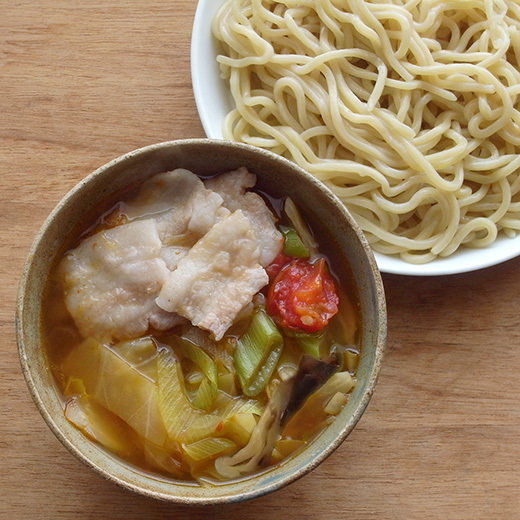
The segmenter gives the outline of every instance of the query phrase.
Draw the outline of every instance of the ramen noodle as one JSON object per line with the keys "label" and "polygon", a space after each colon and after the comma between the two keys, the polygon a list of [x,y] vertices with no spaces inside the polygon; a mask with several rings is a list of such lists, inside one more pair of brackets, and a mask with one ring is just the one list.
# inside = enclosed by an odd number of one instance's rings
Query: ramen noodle
{"label": "ramen noodle", "polygon": [[225,3],[214,21],[213,31],[223,50],[218,59],[236,106],[225,119],[223,137],[268,149],[293,160],[328,186],[344,202],[366,234],[374,250],[414,263],[426,263],[438,257],[447,257],[463,246],[479,248],[491,245],[499,234],[512,238],[520,228],[520,115],[518,104],[520,89],[520,4],[509,0],[475,0],[448,2],[435,0],[393,1],[337,0],[308,1],[232,0]]}

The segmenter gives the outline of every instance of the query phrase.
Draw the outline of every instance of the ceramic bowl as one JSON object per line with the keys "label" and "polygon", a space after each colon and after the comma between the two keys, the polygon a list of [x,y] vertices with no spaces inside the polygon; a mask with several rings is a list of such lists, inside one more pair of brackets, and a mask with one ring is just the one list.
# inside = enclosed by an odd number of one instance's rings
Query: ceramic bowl
{"label": "ceramic bowl", "polygon": [[[21,365],[30,392],[44,420],[63,445],[88,466],[107,479],[127,489],[155,498],[183,504],[218,504],[249,499],[277,490],[309,472],[327,457],[343,442],[360,418],[374,390],[382,358],[386,334],[386,312],[383,288],[377,266],[366,239],[345,208],[333,195],[311,176],[290,162],[271,153],[245,145],[218,140],[194,139],[156,144],[131,152],[108,163],[88,176],[69,192],[51,213],[36,236],[22,275],[17,306],[17,335]],[[74,232],[84,217],[103,205],[104,201],[127,186],[138,184],[154,174],[182,167],[202,175],[214,174],[231,170],[243,165],[257,175],[259,189],[277,197],[290,195],[307,217],[320,224],[316,228],[337,251],[337,270],[351,270],[361,304],[361,356],[358,371],[358,382],[349,401],[333,423],[302,452],[265,472],[236,482],[212,487],[202,487],[193,483],[183,483],[136,470],[88,439],[65,419],[59,394],[42,348],[42,295],[52,264],[63,251],[64,240]]]}

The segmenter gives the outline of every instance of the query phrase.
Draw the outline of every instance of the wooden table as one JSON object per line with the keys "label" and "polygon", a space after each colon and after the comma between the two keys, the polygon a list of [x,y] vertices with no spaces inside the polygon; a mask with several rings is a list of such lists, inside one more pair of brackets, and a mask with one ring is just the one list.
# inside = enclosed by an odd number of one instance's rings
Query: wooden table
{"label": "wooden table", "polygon": [[388,349],[377,390],[359,425],[343,445],[312,474],[271,495],[247,503],[212,508],[180,507],[147,499],[108,484],[69,454],[46,427],[30,397],[20,370],[14,334],[14,306],[20,272],[33,237],[52,208],[69,189],[91,171],[120,154],[154,142],[187,137],[203,137],[192,92],[189,63],[191,29],[196,0],[4,0],[0,2],[0,354],[0,518],[8,520],[31,519],[101,519],[158,518],[271,519],[400,519],[518,519],[520,510],[520,259],[468,275],[434,278],[384,276],[389,310]]}

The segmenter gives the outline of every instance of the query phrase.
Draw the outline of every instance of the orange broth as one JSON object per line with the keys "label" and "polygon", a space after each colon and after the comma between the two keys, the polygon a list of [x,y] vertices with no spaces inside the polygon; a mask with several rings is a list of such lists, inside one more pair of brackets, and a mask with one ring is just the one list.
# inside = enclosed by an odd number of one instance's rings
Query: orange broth
{"label": "orange broth", "polygon": [[[180,443],[167,438],[162,445],[148,440],[115,413],[107,409],[94,397],[87,392],[79,375],[70,371],[75,353],[84,341],[65,306],[62,288],[54,268],[49,280],[43,305],[44,315],[45,351],[61,397],[64,410],[75,417],[75,425],[88,437],[102,446],[112,454],[144,472],[150,472],[178,480],[217,483],[222,480],[216,472],[214,465],[215,457],[200,461],[186,456]],[[330,272],[335,280],[340,299],[339,311],[330,321],[320,353],[325,358],[333,345],[339,346],[343,357],[341,371],[350,374],[352,384],[344,394],[334,397],[339,404],[330,414],[324,411],[332,396],[319,391],[312,395],[303,406],[286,424],[267,464],[277,464],[305,447],[317,433],[327,426],[345,403],[356,381],[356,371],[359,348],[360,310],[354,282],[349,274],[338,277],[339,267],[332,251],[334,239],[320,233],[319,254],[326,258]],[[237,377],[228,369],[234,344],[247,325],[248,317],[234,325],[216,346],[223,353],[215,355],[219,379],[219,393],[213,407],[206,414],[212,415],[218,407],[231,409],[241,399],[245,402]],[[249,409],[256,422],[274,387],[285,372],[293,372],[303,353],[293,338],[281,331],[284,338],[284,348],[268,387],[255,397],[245,399],[257,402],[257,408],[252,402]],[[179,359],[183,377],[182,383],[188,393],[197,389],[197,365],[178,352],[170,339],[173,333],[183,335],[188,329],[184,325],[182,331],[178,328],[164,332],[148,331],[147,336],[161,349],[170,351]],[[231,441],[228,448],[219,454],[229,454],[240,449],[248,439],[243,430],[233,430],[228,423],[229,418],[217,422],[207,436]],[[75,247],[84,235],[117,224],[110,216],[122,206],[112,199],[110,210],[94,220],[85,223],[83,233],[68,240],[67,247]],[[154,352],[147,342],[137,366],[132,365],[129,370],[148,370],[156,361]],[[282,201],[269,198],[262,194],[271,210],[277,215],[279,224],[288,224],[280,211]],[[128,362],[126,350],[124,355],[118,353],[119,361]],[[102,347],[117,351],[120,346],[109,345]],[[81,422],[85,414],[90,417],[85,424]],[[89,370],[87,360],[81,370]],[[130,196],[126,193],[118,195],[121,199]],[[88,380],[91,376],[82,372],[84,379]],[[80,421],[74,413],[81,410]],[[151,389],[154,381],[146,383]],[[313,230],[312,222],[306,224]]]}

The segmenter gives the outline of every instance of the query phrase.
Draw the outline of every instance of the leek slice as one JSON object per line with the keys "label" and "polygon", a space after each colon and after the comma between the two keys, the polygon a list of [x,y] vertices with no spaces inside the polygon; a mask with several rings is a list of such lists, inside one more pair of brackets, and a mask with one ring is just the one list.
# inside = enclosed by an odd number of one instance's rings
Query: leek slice
{"label": "leek slice", "polygon": [[244,394],[251,397],[258,395],[266,386],[275,368],[283,348],[283,338],[273,321],[261,307],[254,310],[248,330],[238,339],[234,354],[234,365]]}
{"label": "leek slice", "polygon": [[195,371],[190,373],[185,376],[185,381],[190,385],[200,385],[200,384],[204,379],[204,375],[199,371]]}
{"label": "leek slice", "polygon": [[209,411],[214,401],[217,394],[217,386],[216,382],[214,383],[208,379],[203,379],[199,386],[193,399],[192,400],[192,405],[199,409],[206,411]]}
{"label": "leek slice", "polygon": [[182,327],[178,334],[179,337],[201,348],[217,363],[221,364],[226,367],[229,371],[233,371],[233,363],[232,354],[233,348],[227,343],[226,338],[218,342],[217,342],[211,338],[209,332],[189,324]]}
{"label": "leek slice", "polygon": [[159,351],[157,359],[157,372],[159,392],[159,408],[170,439],[174,441],[182,442],[185,433],[195,421],[203,415],[202,411],[193,408],[187,397],[182,383],[183,378],[179,362],[170,351],[164,348]]}
{"label": "leek slice", "polygon": [[202,373],[203,377],[193,397],[190,398],[191,404],[197,408],[206,411],[210,410],[217,395],[218,385],[218,376],[217,365],[210,355],[203,349],[188,339],[178,336],[169,336],[166,340],[173,348],[177,352],[195,364]]}
{"label": "leek slice", "polygon": [[303,352],[315,358],[320,358],[320,354],[321,346],[323,342],[324,338],[324,330],[313,333],[295,333],[294,336],[296,342]]}
{"label": "leek slice", "polygon": [[348,401],[350,396],[342,392],[336,392],[331,398],[326,405],[324,409],[324,412],[330,415],[337,415]]}
{"label": "leek slice", "polygon": [[206,413],[194,407],[187,397],[183,385],[183,378],[180,364],[171,351],[164,348],[159,351],[157,362],[157,368],[159,392],[159,403],[160,411],[170,439],[176,442],[194,442],[214,434],[217,427],[223,419],[222,415]]}
{"label": "leek slice", "polygon": [[287,457],[291,455],[297,450],[301,448],[306,444],[304,441],[295,439],[280,439],[276,444],[275,448],[272,454],[272,458],[275,462],[279,462]]}
{"label": "leek slice", "polygon": [[217,415],[202,413],[195,418],[193,422],[181,437],[184,443],[189,443],[197,441],[207,437],[215,436],[218,428],[222,421],[222,418]]}
{"label": "leek slice", "polygon": [[297,232],[293,229],[289,227],[284,226],[280,226],[280,230],[282,234],[284,239],[284,243],[282,251],[287,255],[294,257],[301,258],[309,258],[310,254],[309,250],[304,244]]}
{"label": "leek slice", "polygon": [[352,374],[357,370],[357,368],[359,361],[359,353],[356,352],[352,350],[346,349],[344,352],[344,357],[347,370]]}
{"label": "leek slice", "polygon": [[227,399],[223,399],[217,410],[220,417],[224,420],[235,414],[239,414],[250,413],[259,416],[262,414],[265,405],[257,399],[246,399],[242,397],[238,398],[231,398],[227,395]]}
{"label": "leek slice", "polygon": [[182,447],[184,453],[191,467],[198,466],[211,462],[220,456],[229,454],[236,449],[236,445],[232,440],[225,438],[213,438],[209,437],[190,444],[183,444]]}
{"label": "leek slice", "polygon": [[295,229],[303,243],[312,256],[318,253],[318,249],[317,244],[313,237],[311,232],[293,201],[289,198],[286,198],[284,202],[284,211],[288,218],[293,228]]}
{"label": "leek slice", "polygon": [[234,373],[225,373],[227,374],[222,374],[218,376],[218,389],[224,392],[231,396],[237,396],[238,392]]}
{"label": "leek slice", "polygon": [[237,445],[244,446],[249,442],[252,432],[256,425],[257,421],[254,414],[250,413],[236,413],[223,422],[219,432],[220,435],[234,441]]}
{"label": "leek slice", "polygon": [[200,368],[205,377],[201,382],[195,395],[192,401],[193,406],[206,411],[209,411],[217,395],[218,383],[218,376],[216,364],[210,356],[201,348],[187,340],[180,338],[180,344],[183,355],[189,359]]}

